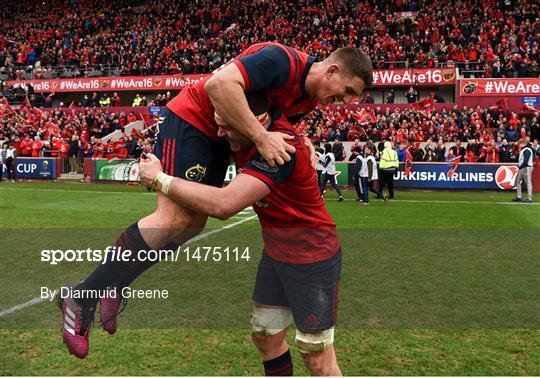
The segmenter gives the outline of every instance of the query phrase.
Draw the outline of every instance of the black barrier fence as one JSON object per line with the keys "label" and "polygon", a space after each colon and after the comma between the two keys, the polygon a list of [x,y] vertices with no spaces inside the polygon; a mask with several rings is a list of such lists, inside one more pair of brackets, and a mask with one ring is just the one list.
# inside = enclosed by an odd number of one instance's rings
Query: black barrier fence
{"label": "black barrier fence", "polygon": [[[338,318],[338,326],[343,329],[446,328],[451,329],[502,328],[538,328],[540,324],[540,277],[538,273],[540,257],[533,245],[540,245],[540,234],[537,228],[444,228],[393,228],[339,229],[343,259]],[[119,318],[120,328],[249,328],[251,298],[263,247],[260,229],[251,221],[232,229],[207,229],[200,239],[168,254],[146,251],[143,258],[162,260],[130,285],[128,307]],[[5,229],[1,229],[2,254],[0,264],[0,328],[60,328],[59,311],[50,293],[58,295],[67,284],[82,281],[108,253],[106,247],[122,233],[120,229]]]}

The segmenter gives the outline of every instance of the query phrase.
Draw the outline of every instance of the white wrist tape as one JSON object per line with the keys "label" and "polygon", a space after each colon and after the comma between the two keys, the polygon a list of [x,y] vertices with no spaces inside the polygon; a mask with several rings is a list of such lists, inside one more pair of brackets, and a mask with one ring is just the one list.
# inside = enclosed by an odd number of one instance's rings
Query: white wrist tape
{"label": "white wrist tape", "polygon": [[167,195],[169,190],[169,188],[174,178],[173,176],[170,176],[164,173],[165,172],[160,172],[154,177],[153,182],[153,186],[157,191],[156,184],[158,182],[159,182],[161,186],[160,190],[163,194]]}

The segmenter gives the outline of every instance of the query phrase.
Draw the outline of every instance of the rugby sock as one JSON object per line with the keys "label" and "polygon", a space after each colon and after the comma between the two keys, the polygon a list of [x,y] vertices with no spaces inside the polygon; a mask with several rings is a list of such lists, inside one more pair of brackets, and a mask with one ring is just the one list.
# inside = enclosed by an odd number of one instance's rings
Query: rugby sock
{"label": "rugby sock", "polygon": [[[133,261],[130,270],[123,276],[117,279],[113,284],[119,292],[123,288],[129,286],[136,278],[154,265],[160,260],[152,261],[144,260],[146,261]],[[170,250],[175,251],[179,248],[178,244],[171,242],[158,250]]]}
{"label": "rugby sock", "polygon": [[265,372],[265,376],[293,376],[293,367],[291,357],[289,350],[288,350],[280,356],[268,361],[263,361],[264,368]]}
{"label": "rugby sock", "polygon": [[[106,262],[101,264],[80,284],[74,290],[104,290],[116,282],[128,277],[129,274],[141,261],[119,261],[117,254],[115,253],[114,259],[111,259],[111,253],[108,253]],[[117,251],[131,250],[134,255],[140,250],[149,250],[150,248],[144,240],[136,223],[127,228],[119,237],[116,241],[115,246]],[[77,298],[75,301],[84,307],[95,307],[99,298]],[[136,255],[131,256],[136,258]],[[145,269],[150,267],[153,263]]]}

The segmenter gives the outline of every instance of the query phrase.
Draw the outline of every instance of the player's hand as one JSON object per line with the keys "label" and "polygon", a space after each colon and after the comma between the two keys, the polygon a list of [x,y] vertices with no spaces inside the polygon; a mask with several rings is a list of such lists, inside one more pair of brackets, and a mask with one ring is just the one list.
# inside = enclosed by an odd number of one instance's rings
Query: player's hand
{"label": "player's hand", "polygon": [[154,155],[150,153],[143,153],[139,162],[139,171],[140,181],[148,188],[152,187],[153,180],[155,176],[159,173],[163,171],[160,160]]}
{"label": "player's hand", "polygon": [[312,167],[315,168],[319,161],[319,160],[315,152],[316,152],[314,147],[310,139],[306,136],[304,136],[304,144],[308,147],[310,154],[310,159]]}
{"label": "player's hand", "polygon": [[294,153],[296,148],[286,142],[295,138],[290,135],[279,132],[267,132],[262,139],[255,142],[258,151],[271,167],[278,165],[282,165],[291,160],[289,153]]}

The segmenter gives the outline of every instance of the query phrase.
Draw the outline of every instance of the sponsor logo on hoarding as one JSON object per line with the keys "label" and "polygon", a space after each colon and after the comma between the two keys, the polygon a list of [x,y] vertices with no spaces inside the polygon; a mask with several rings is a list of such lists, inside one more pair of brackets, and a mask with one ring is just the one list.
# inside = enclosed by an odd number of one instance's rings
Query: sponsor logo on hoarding
{"label": "sponsor logo on hoarding", "polygon": [[397,171],[394,177],[396,180],[407,181],[422,181],[445,182],[478,182],[482,183],[485,182],[489,183],[494,181],[494,177],[493,173],[487,172],[456,172],[450,178],[446,172],[422,171],[413,171],[408,176],[404,174],[404,171]]}
{"label": "sponsor logo on hoarding", "polygon": [[105,161],[99,160],[95,162],[97,163],[96,170],[96,176],[98,180],[117,181],[139,181],[139,167],[137,161],[133,160],[115,160]]}
{"label": "sponsor logo on hoarding", "polygon": [[22,163],[17,165],[16,170],[19,173],[34,173],[37,169],[37,164],[31,163]]}
{"label": "sponsor logo on hoarding", "polygon": [[463,92],[467,94],[471,94],[475,92],[478,87],[478,82],[474,81],[475,82],[468,82],[464,85],[463,90]]}
{"label": "sponsor logo on hoarding", "polygon": [[496,172],[495,177],[495,181],[499,188],[504,189],[515,189],[515,184],[516,178],[518,171],[518,166],[500,166]]}
{"label": "sponsor logo on hoarding", "polygon": [[56,165],[54,159],[38,158],[17,158],[15,162],[15,171],[18,178],[37,178],[48,179],[56,177],[55,172]]}

